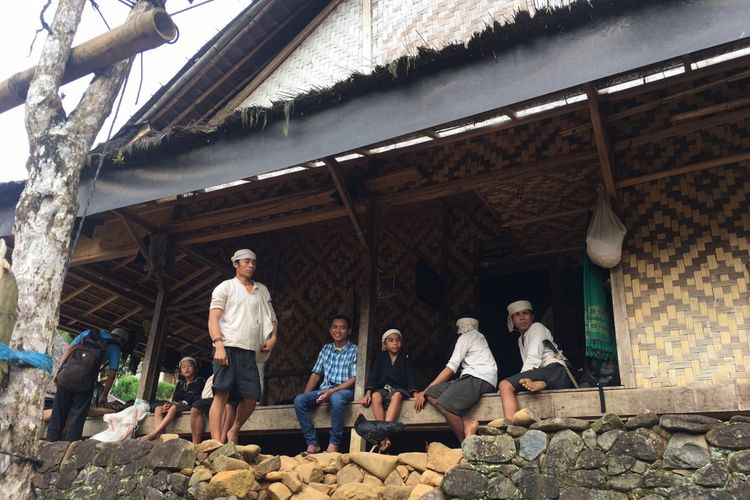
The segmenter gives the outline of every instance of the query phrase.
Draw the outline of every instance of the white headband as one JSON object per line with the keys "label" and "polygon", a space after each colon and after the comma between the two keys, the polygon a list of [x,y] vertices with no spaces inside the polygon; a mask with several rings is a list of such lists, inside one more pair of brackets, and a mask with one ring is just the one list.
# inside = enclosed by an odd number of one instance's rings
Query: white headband
{"label": "white headband", "polygon": [[195,366],[193,367],[197,368],[197,363],[195,359],[195,358],[187,356],[181,359],[178,364],[178,367],[181,367],[182,363],[186,362],[190,362]]}
{"label": "white headband", "polygon": [[479,324],[478,320],[473,318],[465,317],[460,319],[456,320],[457,332],[460,335],[466,333],[473,330],[478,330]]}
{"label": "white headband", "polygon": [[512,319],[512,315],[519,312],[527,310],[533,312],[533,307],[530,301],[524,300],[521,300],[510,303],[507,307],[508,314],[507,319],[507,327],[509,332],[513,332],[514,328]]}
{"label": "white headband", "polygon": [[243,259],[248,259],[257,260],[256,255],[252,250],[246,249],[237,250],[231,258],[231,261],[234,262]]}
{"label": "white headband", "polygon": [[385,343],[386,338],[391,334],[395,333],[396,334],[401,338],[402,338],[402,336],[401,332],[397,329],[389,329],[382,335],[381,342]]}

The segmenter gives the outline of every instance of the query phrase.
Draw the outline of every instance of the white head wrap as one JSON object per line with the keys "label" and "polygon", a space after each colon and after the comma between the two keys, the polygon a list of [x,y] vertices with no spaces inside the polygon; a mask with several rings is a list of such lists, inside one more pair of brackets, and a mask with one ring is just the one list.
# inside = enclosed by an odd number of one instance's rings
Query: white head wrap
{"label": "white head wrap", "polygon": [[460,335],[466,333],[473,330],[478,330],[479,324],[478,320],[473,318],[467,317],[456,320],[457,332]]}
{"label": "white head wrap", "polygon": [[401,332],[397,329],[389,329],[382,335],[381,342],[385,343],[386,338],[390,335],[395,333],[396,334],[401,338],[402,338],[402,336]]}
{"label": "white head wrap", "polygon": [[519,312],[527,310],[533,312],[533,307],[530,301],[524,300],[521,300],[510,303],[507,307],[508,314],[507,319],[507,327],[510,333],[514,330],[514,327],[512,319],[512,315]]}
{"label": "white head wrap", "polygon": [[231,258],[231,261],[234,262],[243,259],[248,259],[257,260],[256,255],[252,250],[246,249],[237,250]]}
{"label": "white head wrap", "polygon": [[178,367],[182,367],[180,366],[185,362],[190,362],[193,364],[194,368],[197,368],[197,361],[192,357],[186,356],[181,359],[178,364]]}

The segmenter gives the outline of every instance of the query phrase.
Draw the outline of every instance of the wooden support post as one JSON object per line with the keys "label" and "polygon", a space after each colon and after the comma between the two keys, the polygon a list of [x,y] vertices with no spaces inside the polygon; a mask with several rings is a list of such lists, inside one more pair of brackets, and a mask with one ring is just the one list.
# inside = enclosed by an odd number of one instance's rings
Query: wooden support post
{"label": "wooden support post", "polygon": [[[373,333],[377,297],[376,293],[377,279],[377,259],[378,255],[377,234],[377,217],[375,204],[371,203],[367,206],[366,216],[367,238],[367,252],[365,256],[365,269],[363,275],[363,279],[359,313],[358,352],[355,389],[354,396],[355,401],[362,397],[366,383],[366,378],[370,370],[369,347],[371,336],[376,339],[377,335]],[[363,451],[367,443],[352,429],[350,443],[350,451]]]}
{"label": "wooden support post", "polygon": [[616,196],[616,191],[613,173],[613,157],[611,151],[610,142],[605,130],[600,108],[598,94],[592,84],[585,85],[585,91],[588,98],[589,108],[596,146],[599,154],[603,181],[609,197],[613,200]]}
{"label": "wooden support post", "polygon": [[636,388],[636,383],[630,332],[629,330],[624,283],[624,278],[622,264],[620,264],[610,271],[611,294],[613,307],[613,318],[615,330],[615,336],[620,376],[622,385],[627,388]]}
{"label": "wooden support post", "polygon": [[[441,342],[446,348],[452,344],[454,330],[450,327],[451,319],[451,303],[446,289],[449,283],[448,272],[450,261],[450,248],[451,226],[452,213],[449,205],[443,201],[442,206],[442,213],[443,231],[441,245],[440,270],[441,285],[440,304],[440,308],[438,322],[438,332],[443,332]],[[479,304],[473,304],[478,308]],[[441,352],[441,356],[446,353]],[[430,262],[425,261],[426,265]]]}
{"label": "wooden support post", "polygon": [[155,397],[159,377],[161,356],[167,336],[166,325],[166,311],[169,300],[169,276],[175,252],[175,246],[173,241],[169,241],[167,245],[167,251],[166,267],[163,279],[158,282],[158,291],[145,352],[144,357],[144,363],[136,397],[150,401]]}
{"label": "wooden support post", "polygon": [[357,217],[357,211],[340,174],[340,168],[338,162],[332,157],[328,157],[323,160],[340,196],[357,235],[364,248],[368,248],[368,243],[365,239],[361,226]]}
{"label": "wooden support post", "polygon": [[561,331],[560,324],[561,307],[560,286],[560,263],[559,255],[555,254],[552,258],[549,266],[550,272],[550,284],[552,295],[552,300],[553,322],[552,326],[554,335]]}

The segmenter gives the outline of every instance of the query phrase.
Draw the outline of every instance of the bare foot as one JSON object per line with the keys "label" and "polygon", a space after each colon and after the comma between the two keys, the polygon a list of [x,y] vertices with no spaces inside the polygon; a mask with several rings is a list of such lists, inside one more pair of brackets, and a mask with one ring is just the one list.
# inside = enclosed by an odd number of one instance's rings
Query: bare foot
{"label": "bare foot", "polygon": [[527,391],[531,392],[535,392],[540,391],[546,388],[547,384],[543,381],[534,381],[530,379],[525,378],[519,380],[519,384],[523,386]]}
{"label": "bare foot", "polygon": [[227,442],[232,442],[236,444],[238,444],[238,430],[237,430],[233,427],[228,430],[227,435]]}
{"label": "bare foot", "polygon": [[144,442],[154,440],[156,436],[153,436],[152,434],[148,434],[138,438],[139,441]]}
{"label": "bare foot", "polygon": [[338,445],[329,444],[326,450],[326,452],[337,452],[338,450]]}
{"label": "bare foot", "polygon": [[378,451],[381,453],[389,449],[391,445],[391,439],[387,438],[381,442]]}
{"label": "bare foot", "polygon": [[464,432],[464,437],[466,438],[475,434],[476,434],[479,424],[478,420],[469,419],[465,417],[463,418]]}
{"label": "bare foot", "polygon": [[533,423],[538,421],[538,419],[534,413],[528,408],[524,408],[515,413],[512,419],[515,425],[527,427]]}

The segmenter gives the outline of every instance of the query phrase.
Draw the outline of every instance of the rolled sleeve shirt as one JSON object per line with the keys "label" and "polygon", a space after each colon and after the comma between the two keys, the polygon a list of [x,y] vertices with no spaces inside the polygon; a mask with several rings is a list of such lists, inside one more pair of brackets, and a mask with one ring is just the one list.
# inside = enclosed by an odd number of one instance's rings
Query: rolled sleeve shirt
{"label": "rolled sleeve shirt", "polygon": [[237,278],[224,281],[213,290],[210,308],[223,310],[219,324],[225,347],[235,347],[248,350],[259,351],[263,343],[271,335],[276,316],[268,289],[262,283],[254,282],[253,287],[253,294],[248,293],[245,287]]}
{"label": "rolled sleeve shirt", "polygon": [[554,363],[565,364],[555,354],[551,349],[544,346],[544,340],[548,340],[554,344],[553,338],[551,332],[541,323],[535,321],[529,328],[518,340],[518,344],[523,364],[521,372],[527,371],[536,368],[544,367]]}
{"label": "rolled sleeve shirt", "polygon": [[473,330],[460,335],[450,359],[446,366],[456,373],[461,366],[462,370],[462,376],[471,375],[487,382],[494,386],[497,386],[497,365],[487,342],[483,334],[475,330]]}
{"label": "rolled sleeve shirt", "polygon": [[357,345],[347,341],[347,343],[340,349],[337,350],[334,343],[324,345],[319,354],[316,362],[312,370],[315,373],[323,377],[323,381],[320,387],[321,390],[329,389],[342,384],[356,375],[357,351]]}

